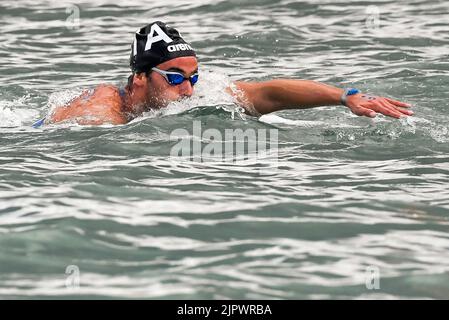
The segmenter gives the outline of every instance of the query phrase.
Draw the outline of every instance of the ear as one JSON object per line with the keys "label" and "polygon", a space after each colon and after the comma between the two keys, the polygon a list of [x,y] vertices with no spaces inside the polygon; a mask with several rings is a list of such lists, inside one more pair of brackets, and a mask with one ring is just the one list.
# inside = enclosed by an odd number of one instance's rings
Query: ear
{"label": "ear", "polygon": [[148,80],[148,79],[145,73],[137,73],[139,74],[135,74],[133,78],[133,85],[138,87],[142,87],[145,86]]}

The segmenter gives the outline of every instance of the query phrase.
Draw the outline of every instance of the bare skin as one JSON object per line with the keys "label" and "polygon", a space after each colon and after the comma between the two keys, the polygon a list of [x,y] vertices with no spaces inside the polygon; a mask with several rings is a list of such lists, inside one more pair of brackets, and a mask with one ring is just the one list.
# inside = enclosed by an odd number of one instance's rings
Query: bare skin
{"label": "bare skin", "polygon": [[[244,99],[240,98],[242,104],[247,105],[253,105],[254,109],[261,114],[265,114],[285,109],[303,109],[324,106],[339,105],[341,96],[345,90],[317,82],[306,80],[297,80],[279,79],[262,82],[235,82],[237,88],[244,92]],[[406,109],[412,105],[384,97],[373,97],[369,99],[364,94],[360,93],[347,97],[347,107],[355,114],[360,116],[375,117],[377,113],[396,118],[413,115],[413,111]]]}
{"label": "bare skin", "polygon": [[[116,124],[124,124],[146,111],[166,107],[170,102],[192,96],[194,88],[189,81],[185,81],[179,85],[173,86],[168,83],[163,76],[156,72],[152,72],[147,75],[143,73],[133,75],[132,85],[126,87],[124,97],[120,96],[118,88],[114,86],[102,85],[97,87],[90,96],[87,92],[72,101],[66,106],[56,108],[51,117],[51,122],[57,122],[71,120],[83,125]],[[324,106],[339,105],[341,95],[345,90],[314,81],[302,80],[277,79],[263,82],[234,82],[235,87],[239,90],[226,89],[228,93],[235,96],[237,101],[250,113],[265,114],[284,109],[303,109]],[[407,109],[411,105],[395,100],[382,97],[375,97],[369,98],[362,94],[348,96],[347,106],[353,113],[360,116],[375,117],[377,113],[396,118],[412,115],[412,111]],[[162,70],[179,72],[188,77],[196,73],[198,69],[197,59],[193,57],[181,57],[164,62],[156,67]]]}

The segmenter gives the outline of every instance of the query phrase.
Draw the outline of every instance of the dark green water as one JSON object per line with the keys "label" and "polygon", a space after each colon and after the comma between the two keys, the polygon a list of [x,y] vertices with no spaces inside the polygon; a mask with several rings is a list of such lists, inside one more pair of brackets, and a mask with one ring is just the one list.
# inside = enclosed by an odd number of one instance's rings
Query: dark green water
{"label": "dark green water", "polygon": [[[0,6],[0,298],[182,298],[292,299],[329,298],[449,298],[449,114],[449,4],[445,1],[206,1],[166,1],[83,2],[74,7],[67,1],[1,1]],[[104,82],[122,84],[128,75],[128,58],[133,32],[140,26],[160,18],[178,28],[199,52],[201,79],[194,97],[188,102],[179,103],[158,114],[149,114],[124,126],[82,127],[68,124],[34,129],[29,126],[54,106],[68,100],[78,92]],[[379,116],[374,119],[356,117],[342,106],[285,111],[259,119],[230,113],[235,107],[222,90],[232,79],[264,80],[278,77],[312,79],[343,87],[353,86],[372,93],[393,97],[414,104],[415,117],[399,120]],[[169,138],[176,128],[191,131],[195,120],[205,129],[215,129],[224,134],[225,129],[278,129],[277,159],[262,158],[255,161],[193,161],[169,157],[176,142]],[[79,24],[73,19],[79,9]],[[370,270],[376,270],[372,283]]]}

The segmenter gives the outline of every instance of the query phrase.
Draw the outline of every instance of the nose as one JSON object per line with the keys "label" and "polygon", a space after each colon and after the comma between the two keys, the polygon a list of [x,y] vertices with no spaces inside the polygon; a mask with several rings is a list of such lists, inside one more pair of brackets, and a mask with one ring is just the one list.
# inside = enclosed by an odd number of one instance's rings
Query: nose
{"label": "nose", "polygon": [[179,87],[180,95],[183,96],[191,97],[193,93],[193,87],[190,81],[185,80]]}

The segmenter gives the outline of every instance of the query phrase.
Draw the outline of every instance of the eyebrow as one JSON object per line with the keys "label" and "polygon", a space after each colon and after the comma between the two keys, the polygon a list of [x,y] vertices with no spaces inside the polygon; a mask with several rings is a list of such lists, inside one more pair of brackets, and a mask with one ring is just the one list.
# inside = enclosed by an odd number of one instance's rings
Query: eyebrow
{"label": "eyebrow", "polygon": [[[169,68],[169,69],[165,71],[173,72],[177,72],[181,73],[185,75],[186,74],[185,70],[175,67],[171,67],[173,68]],[[198,68],[197,68],[193,71],[192,75],[197,73],[198,72]]]}

